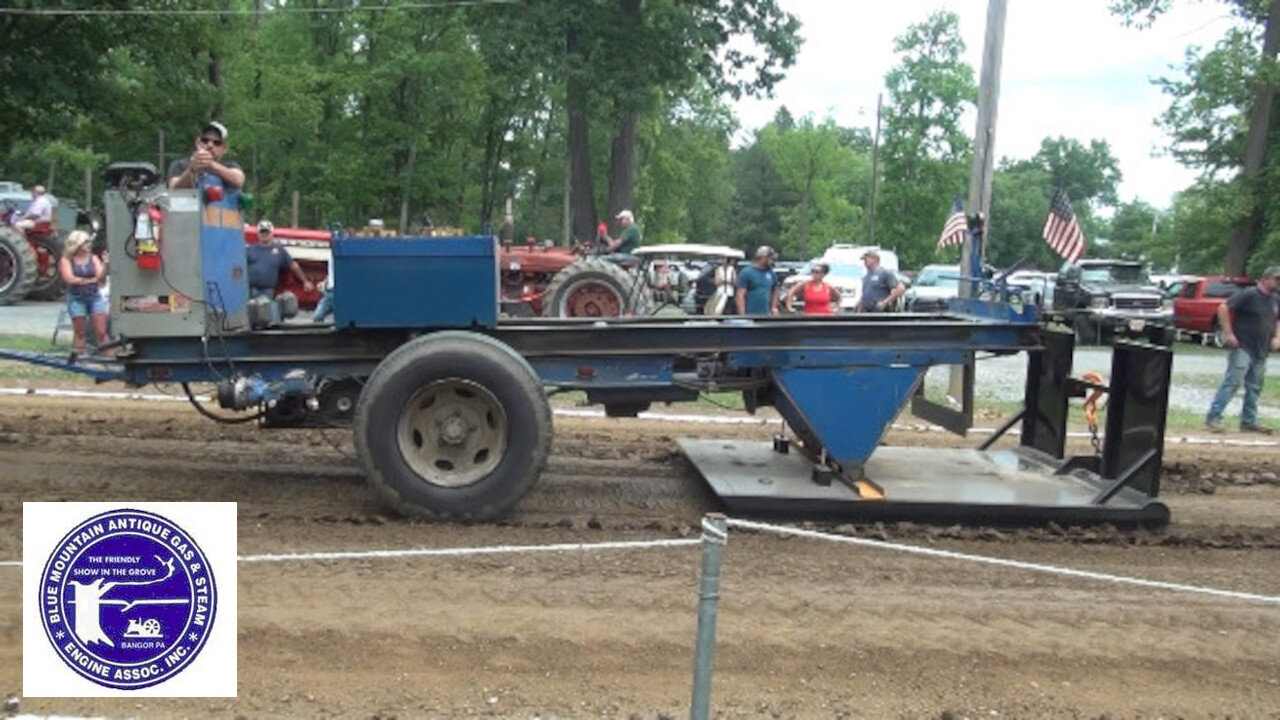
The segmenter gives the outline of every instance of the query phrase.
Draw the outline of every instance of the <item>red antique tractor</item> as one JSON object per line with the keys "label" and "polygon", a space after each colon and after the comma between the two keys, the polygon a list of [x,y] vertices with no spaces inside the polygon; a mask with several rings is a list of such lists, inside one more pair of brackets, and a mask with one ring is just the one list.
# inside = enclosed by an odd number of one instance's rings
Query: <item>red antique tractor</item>
{"label": "red antique tractor", "polygon": [[554,246],[530,241],[523,244],[504,244],[499,250],[499,267],[501,275],[501,307],[504,314],[514,317],[617,317],[625,315],[643,316],[651,312],[652,292],[647,283],[637,281],[635,271],[599,256],[599,248],[583,243],[573,247]]}
{"label": "red antique tractor", "polygon": [[37,300],[55,300],[62,296],[65,288],[57,268],[64,242],[51,223],[41,223],[25,233],[12,226],[11,222],[17,211],[17,206],[11,202],[0,203],[0,304],[10,304],[26,298]]}

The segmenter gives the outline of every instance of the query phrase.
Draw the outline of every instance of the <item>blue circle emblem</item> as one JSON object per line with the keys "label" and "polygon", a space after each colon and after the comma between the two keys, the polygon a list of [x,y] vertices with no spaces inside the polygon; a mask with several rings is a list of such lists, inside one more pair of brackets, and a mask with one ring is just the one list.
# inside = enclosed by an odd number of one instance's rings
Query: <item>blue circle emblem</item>
{"label": "blue circle emblem", "polygon": [[94,516],[67,533],[49,557],[41,576],[39,606],[46,635],[62,660],[78,674],[102,686],[121,689],[140,689],[161,683],[187,668],[203,647],[212,628],[217,606],[215,579],[207,559],[193,538],[175,523],[155,513],[122,508]]}

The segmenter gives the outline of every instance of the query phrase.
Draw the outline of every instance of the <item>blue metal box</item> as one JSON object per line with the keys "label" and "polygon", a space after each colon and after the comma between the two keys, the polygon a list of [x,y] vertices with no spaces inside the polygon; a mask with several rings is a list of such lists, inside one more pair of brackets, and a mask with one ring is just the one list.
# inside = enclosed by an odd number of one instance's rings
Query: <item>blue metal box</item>
{"label": "blue metal box", "polygon": [[333,240],[334,302],[335,325],[341,327],[384,328],[448,328],[493,327],[497,324],[498,300],[498,280],[496,260],[496,239],[490,236],[436,237],[379,237],[335,236]]}

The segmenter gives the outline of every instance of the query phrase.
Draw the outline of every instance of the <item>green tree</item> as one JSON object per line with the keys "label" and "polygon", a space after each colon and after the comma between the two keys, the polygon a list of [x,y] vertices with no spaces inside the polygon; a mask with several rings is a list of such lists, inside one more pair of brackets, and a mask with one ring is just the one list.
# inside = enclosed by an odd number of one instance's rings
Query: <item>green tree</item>
{"label": "green tree", "polygon": [[[1229,274],[1241,274],[1251,265],[1257,270],[1265,263],[1264,254],[1280,248],[1280,203],[1275,183],[1277,156],[1273,149],[1277,119],[1273,107],[1280,76],[1275,62],[1280,48],[1280,0],[1222,0],[1244,26],[1233,29],[1207,54],[1195,48],[1187,53],[1186,79],[1160,81],[1172,101],[1161,121],[1173,138],[1172,151],[1185,163],[1203,170],[1203,182],[1229,182],[1241,199],[1228,205],[1241,211],[1233,224],[1229,239],[1225,241],[1223,270]],[[1133,25],[1150,25],[1173,6],[1173,0],[1116,0],[1112,9]]]}
{"label": "green tree", "polygon": [[894,43],[901,60],[886,76],[887,101],[884,109],[883,178],[877,212],[877,231],[882,245],[896,246],[906,266],[921,264],[932,258],[938,235],[956,195],[966,189],[971,140],[961,128],[962,113],[978,99],[972,68],[961,60],[965,47],[959,32],[958,16],[950,12],[936,12],[922,23],[911,25]]}
{"label": "green tree", "polygon": [[804,117],[787,130],[773,124],[763,128],[757,139],[789,194],[797,198],[797,203],[785,216],[782,237],[782,252],[789,257],[807,258],[819,254],[833,240],[848,238],[863,222],[863,209],[854,205],[852,195],[859,181],[869,178],[869,160],[844,142],[852,137],[844,133],[830,119],[816,125],[810,117]]}

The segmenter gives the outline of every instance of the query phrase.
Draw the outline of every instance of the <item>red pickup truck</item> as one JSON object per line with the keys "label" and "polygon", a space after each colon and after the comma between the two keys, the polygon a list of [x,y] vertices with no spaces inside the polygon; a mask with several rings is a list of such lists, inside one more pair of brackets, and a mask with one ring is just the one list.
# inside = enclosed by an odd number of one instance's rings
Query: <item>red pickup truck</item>
{"label": "red pickup truck", "polygon": [[1186,279],[1173,304],[1175,327],[1180,330],[1208,335],[1210,340],[1218,347],[1224,347],[1224,342],[1216,315],[1217,309],[1224,301],[1238,290],[1254,285],[1254,281],[1248,277],[1206,276]]}

